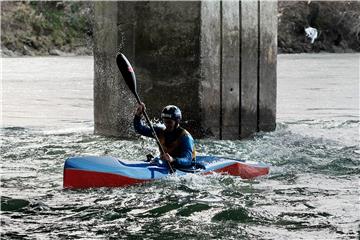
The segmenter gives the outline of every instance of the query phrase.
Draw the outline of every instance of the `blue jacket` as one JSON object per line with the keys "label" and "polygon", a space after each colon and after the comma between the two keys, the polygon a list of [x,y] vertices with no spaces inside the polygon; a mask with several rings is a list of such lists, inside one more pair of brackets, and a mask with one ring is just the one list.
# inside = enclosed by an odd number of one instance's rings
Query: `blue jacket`
{"label": "blue jacket", "polygon": [[[191,135],[183,128],[179,127],[172,132],[166,132],[165,127],[155,126],[154,125],[154,129],[158,137],[164,148],[165,152],[168,152],[175,160],[175,167],[191,167],[195,160],[195,154],[194,141]],[[135,115],[133,123],[136,132],[144,136],[154,138],[151,131],[150,127],[146,126],[141,119],[141,117]]]}

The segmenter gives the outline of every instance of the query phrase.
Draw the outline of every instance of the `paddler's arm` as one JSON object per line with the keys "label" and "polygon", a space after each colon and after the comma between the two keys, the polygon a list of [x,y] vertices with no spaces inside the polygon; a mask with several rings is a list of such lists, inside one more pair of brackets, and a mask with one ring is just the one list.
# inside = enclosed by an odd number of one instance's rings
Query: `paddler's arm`
{"label": "paddler's arm", "polygon": [[[145,106],[142,102],[142,104],[139,104],[136,110],[133,122],[134,128],[137,133],[142,135],[148,137],[154,138],[151,130],[150,127],[149,127],[143,123],[142,118],[144,108],[145,110]],[[161,129],[160,127],[154,126],[154,129],[157,134],[158,134]]]}
{"label": "paddler's arm", "polygon": [[186,136],[182,136],[180,140],[181,141],[182,153],[180,156],[175,158],[175,162],[176,161],[178,165],[185,167],[190,167],[192,164],[192,155],[194,147],[194,142],[193,138],[189,135],[184,135]]}

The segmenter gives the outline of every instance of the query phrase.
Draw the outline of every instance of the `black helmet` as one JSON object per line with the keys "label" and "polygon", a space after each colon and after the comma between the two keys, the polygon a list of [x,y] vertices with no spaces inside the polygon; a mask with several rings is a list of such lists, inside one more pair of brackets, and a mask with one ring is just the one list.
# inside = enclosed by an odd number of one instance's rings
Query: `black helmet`
{"label": "black helmet", "polygon": [[177,106],[173,105],[168,105],[163,109],[161,114],[161,118],[166,118],[171,119],[176,121],[180,121],[182,117],[181,111]]}

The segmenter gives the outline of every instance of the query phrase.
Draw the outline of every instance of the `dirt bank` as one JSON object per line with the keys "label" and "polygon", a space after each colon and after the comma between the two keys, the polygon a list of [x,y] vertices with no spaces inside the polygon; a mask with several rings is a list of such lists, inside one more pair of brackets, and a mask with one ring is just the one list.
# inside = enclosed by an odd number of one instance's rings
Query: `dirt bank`
{"label": "dirt bank", "polygon": [[[278,49],[279,53],[295,53],[318,52],[360,52],[360,2],[354,1],[331,2],[319,1],[280,1],[278,4],[279,15],[278,16]],[[304,29],[310,26],[318,30],[318,37],[312,45],[310,39],[306,38]]]}
{"label": "dirt bank", "polygon": [[36,55],[65,55],[69,54],[76,55],[92,55],[92,10],[90,2],[51,2],[31,1],[18,2],[1,2],[1,45],[2,55],[14,56],[25,55],[35,56]]}
{"label": "dirt bank", "polygon": [[[93,39],[92,27],[93,23],[92,2],[48,1],[26,1],[22,2],[1,2],[1,56],[15,56],[28,55],[32,56],[45,55],[92,55]],[[329,2],[321,1],[278,1],[278,53],[337,52],[360,52],[360,2],[356,1]],[[307,37],[306,39],[304,29],[310,26],[318,30],[318,37],[312,45]]]}

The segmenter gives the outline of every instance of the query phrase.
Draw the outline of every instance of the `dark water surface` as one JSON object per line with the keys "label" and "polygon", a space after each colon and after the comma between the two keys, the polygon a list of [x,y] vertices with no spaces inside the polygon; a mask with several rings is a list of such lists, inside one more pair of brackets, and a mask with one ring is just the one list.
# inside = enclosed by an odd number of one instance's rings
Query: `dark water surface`
{"label": "dark water surface", "polygon": [[148,152],[156,152],[155,144],[150,140],[125,141],[93,135],[92,83],[93,79],[93,58],[2,58],[1,199],[1,239],[358,239],[360,219],[359,186],[360,181],[359,112],[359,54],[319,54],[314,55],[280,55],[278,59],[278,126],[275,132],[257,134],[254,139],[241,141],[222,141],[206,140],[196,141],[199,154],[220,155],[270,163],[272,167],[269,176],[250,181],[231,176],[212,175],[208,176],[189,175],[184,177],[173,177],[141,185],[124,188],[80,190],[66,190],[62,188],[63,165],[66,158],[75,155],[109,155],[132,160],[142,159]]}

